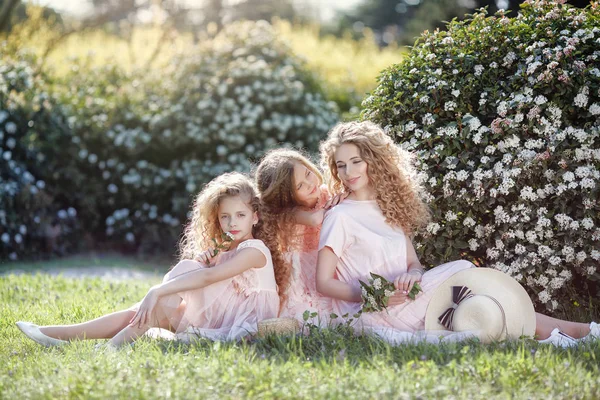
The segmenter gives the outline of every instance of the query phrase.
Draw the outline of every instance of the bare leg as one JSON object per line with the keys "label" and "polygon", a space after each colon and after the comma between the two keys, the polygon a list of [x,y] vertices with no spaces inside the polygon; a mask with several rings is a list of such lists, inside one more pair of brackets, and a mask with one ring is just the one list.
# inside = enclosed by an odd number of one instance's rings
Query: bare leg
{"label": "bare leg", "polygon": [[40,331],[45,335],[49,336],[56,339],[69,340],[77,339],[81,340],[86,339],[110,339],[126,327],[130,320],[135,315],[135,311],[129,310],[115,312],[80,324],[68,325],[53,325],[40,327]]}
{"label": "bare leg", "polygon": [[140,327],[127,325],[121,331],[114,335],[110,341],[111,345],[118,346],[135,341],[152,327],[157,327],[175,332],[176,326],[172,325],[178,325],[183,315],[185,308],[185,302],[181,302],[177,309],[174,310],[174,314],[169,316],[159,307],[156,311],[156,320],[148,325]]}
{"label": "bare leg", "polygon": [[562,320],[550,317],[544,314],[536,313],[536,337],[539,341],[549,337],[553,329],[557,328],[561,331],[572,337],[577,339],[586,336],[590,331],[590,327],[588,323],[581,323]]}

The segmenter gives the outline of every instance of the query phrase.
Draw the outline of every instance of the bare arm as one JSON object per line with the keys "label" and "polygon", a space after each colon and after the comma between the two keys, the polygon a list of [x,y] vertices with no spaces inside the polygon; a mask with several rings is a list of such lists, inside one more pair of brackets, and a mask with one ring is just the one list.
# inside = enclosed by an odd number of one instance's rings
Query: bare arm
{"label": "bare arm", "polygon": [[334,277],[338,259],[337,255],[329,247],[325,247],[318,252],[318,255],[316,281],[316,286],[318,291],[325,296],[346,301],[355,302],[360,302],[362,301],[360,288],[352,286],[339,280]]}
{"label": "bare arm", "polygon": [[420,275],[423,275],[424,271],[423,267],[420,262],[417,255],[411,240],[407,236],[406,240],[407,258],[407,268],[409,273],[420,273]]}
{"label": "bare arm", "polygon": [[325,210],[308,211],[297,209],[294,212],[294,217],[296,222],[303,225],[310,226],[320,226],[323,221]]}
{"label": "bare arm", "polygon": [[[407,236],[406,240],[407,260],[407,272],[399,275],[396,278],[394,282],[396,288],[404,294],[409,293],[416,282],[420,282],[424,272],[424,270],[419,260],[411,240]],[[405,301],[404,297],[401,302]]]}
{"label": "bare arm", "polygon": [[205,287],[212,284],[238,275],[251,268],[259,268],[264,266],[267,261],[265,255],[260,251],[254,248],[245,248],[232,258],[214,267],[201,269],[179,276],[156,287],[156,294],[160,297],[179,292]]}

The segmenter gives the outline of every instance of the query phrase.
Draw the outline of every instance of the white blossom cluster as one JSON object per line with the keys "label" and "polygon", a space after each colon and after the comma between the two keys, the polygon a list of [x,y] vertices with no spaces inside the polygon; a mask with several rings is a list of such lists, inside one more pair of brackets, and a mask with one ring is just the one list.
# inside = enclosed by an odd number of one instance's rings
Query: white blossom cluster
{"label": "white blossom cluster", "polygon": [[[585,279],[598,280],[600,262],[600,74],[597,67],[600,54],[600,29],[587,21],[586,13],[599,14],[599,9],[580,10],[564,6],[555,1],[531,1],[515,19],[509,19],[501,14],[491,18],[479,13],[466,23],[451,23],[448,32],[425,34],[404,63],[381,78],[380,85],[365,105],[365,116],[383,124],[407,148],[415,152],[420,168],[427,176],[423,181],[434,217],[417,240],[425,261],[431,264],[459,258],[469,258],[509,274],[526,286],[536,301],[552,309],[558,306],[561,295],[576,274]],[[469,41],[469,32],[482,32],[486,26],[495,33]],[[516,30],[518,26],[537,26],[533,30]],[[418,102],[427,95],[427,103]]]}

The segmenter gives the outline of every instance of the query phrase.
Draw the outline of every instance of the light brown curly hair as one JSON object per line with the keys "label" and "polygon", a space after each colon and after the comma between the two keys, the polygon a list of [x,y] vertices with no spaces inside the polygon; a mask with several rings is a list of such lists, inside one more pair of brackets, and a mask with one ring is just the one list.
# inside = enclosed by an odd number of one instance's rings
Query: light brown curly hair
{"label": "light brown curly hair", "polygon": [[223,174],[210,181],[196,197],[193,204],[192,216],[184,231],[180,246],[180,259],[197,259],[202,252],[210,247],[214,247],[213,238],[220,244],[224,243],[222,237],[223,233],[218,220],[218,209],[221,201],[225,198],[235,196],[240,196],[253,212],[257,212],[259,216],[259,222],[253,227],[252,232],[254,238],[262,240],[271,252],[273,262],[276,282],[280,288],[284,283],[281,277],[286,274],[288,268],[282,254],[277,245],[275,232],[262,219],[261,203],[254,182],[247,176],[237,172]]}
{"label": "light brown curly hair", "polygon": [[352,144],[358,147],[362,159],[367,163],[369,182],[376,194],[376,200],[388,224],[402,228],[406,234],[411,234],[425,225],[429,221],[430,213],[421,196],[421,187],[417,184],[412,163],[412,154],[398,147],[392,140],[378,125],[368,121],[339,123],[328,134],[328,138],[320,144],[321,162],[332,194],[337,194],[343,192],[344,186],[339,176],[334,155],[336,150],[343,144]]}
{"label": "light brown curly hair", "polygon": [[[287,149],[277,149],[271,151],[264,156],[255,171],[255,178],[260,195],[263,212],[262,216],[263,222],[271,228],[276,234],[276,238],[280,251],[287,252],[296,248],[299,244],[294,226],[296,222],[294,218],[293,210],[300,205],[296,197],[294,170],[294,165],[300,163],[317,176],[320,186],[323,182],[323,176],[314,164],[298,151]],[[283,278],[285,285],[280,287],[280,293],[284,294],[289,284],[291,272],[291,265]]]}

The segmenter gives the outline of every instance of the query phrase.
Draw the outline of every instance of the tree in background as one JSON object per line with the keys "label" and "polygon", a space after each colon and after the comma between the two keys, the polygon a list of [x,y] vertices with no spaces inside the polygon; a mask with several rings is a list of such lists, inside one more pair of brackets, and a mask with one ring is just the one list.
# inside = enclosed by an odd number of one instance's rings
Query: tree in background
{"label": "tree in background", "polygon": [[[373,30],[376,34],[380,43],[386,45],[392,42],[397,42],[407,45],[412,45],[417,37],[425,30],[444,29],[445,22],[455,18],[462,20],[466,14],[472,13],[478,9],[486,7],[489,14],[493,14],[501,8],[510,11],[510,16],[515,16],[522,1],[516,0],[365,0],[352,11],[343,14],[338,18],[336,30],[338,34],[349,31],[355,36],[360,36],[362,31],[365,27]],[[586,7],[590,2],[583,0],[574,0],[567,3],[580,7]]]}

